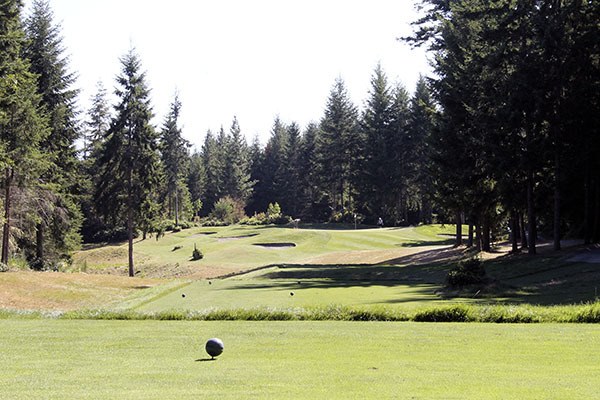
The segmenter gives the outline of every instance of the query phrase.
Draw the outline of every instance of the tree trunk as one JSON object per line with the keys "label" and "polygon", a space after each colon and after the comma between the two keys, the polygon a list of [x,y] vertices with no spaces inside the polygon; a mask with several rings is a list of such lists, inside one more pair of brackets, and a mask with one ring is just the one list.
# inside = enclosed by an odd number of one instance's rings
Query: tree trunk
{"label": "tree trunk", "polygon": [[518,238],[519,234],[518,233],[519,229],[518,218],[517,214],[513,209],[511,212],[510,222],[511,228],[511,233],[510,238],[512,246],[512,252],[516,254],[519,250],[518,245]]}
{"label": "tree trunk", "polygon": [[133,218],[132,214],[133,214],[131,207],[129,207],[128,210],[127,222],[128,238],[128,273],[130,277],[134,277],[134,271],[133,248]]}
{"label": "tree trunk", "polygon": [[133,247],[133,215],[132,192],[132,172],[130,169],[128,172],[128,186],[127,209],[127,221],[128,243],[128,275],[133,278],[134,275],[134,270]]}
{"label": "tree trunk", "polygon": [[537,234],[536,227],[536,220],[534,198],[533,171],[530,171],[528,175],[527,186],[527,197],[528,219],[528,254],[532,255],[536,255],[536,238]]}
{"label": "tree trunk", "polygon": [[3,264],[8,264],[9,245],[10,225],[11,189],[12,179],[12,173],[10,169],[6,167],[5,172],[5,191],[4,214],[3,234],[2,241],[2,251],[1,255],[0,260]]}
{"label": "tree trunk", "polygon": [[455,217],[456,225],[456,231],[455,246],[458,246],[457,247],[462,245],[462,217],[461,212],[458,208],[456,211]]}
{"label": "tree trunk", "polygon": [[589,172],[590,171],[586,171],[586,175],[584,183],[584,219],[583,223],[584,231],[584,244],[591,244],[592,242],[591,214],[591,188],[590,190],[591,182],[591,178]]}
{"label": "tree trunk", "polygon": [[485,252],[490,252],[491,250],[490,228],[490,223],[489,218],[487,215],[483,217],[482,222],[482,250]]}
{"label": "tree trunk", "polygon": [[467,247],[473,247],[474,241],[474,226],[472,222],[473,221],[470,221],[468,227],[468,240]]}
{"label": "tree trunk", "polygon": [[557,251],[561,250],[561,245],[560,241],[561,239],[560,218],[561,220],[560,211],[560,203],[561,199],[560,190],[560,173],[561,175],[560,166],[560,159],[558,150],[555,150],[555,162],[554,203],[553,239],[554,241],[554,250]]}
{"label": "tree trunk", "polygon": [[600,242],[600,181],[597,177],[593,179],[594,185],[594,213],[593,232],[592,239],[594,243]]}
{"label": "tree trunk", "polygon": [[476,248],[479,253],[482,249],[482,232],[481,223],[478,222],[476,225],[476,241],[475,239],[476,244]]}
{"label": "tree trunk", "polygon": [[178,189],[176,186],[175,191],[175,225],[176,227],[179,226],[179,202]]}
{"label": "tree trunk", "polygon": [[36,254],[37,262],[42,263],[43,266],[44,254],[44,228],[42,223],[38,223],[36,227]]}
{"label": "tree trunk", "polygon": [[521,248],[528,248],[527,234],[526,234],[524,217],[522,212],[519,212],[520,231],[521,241]]}

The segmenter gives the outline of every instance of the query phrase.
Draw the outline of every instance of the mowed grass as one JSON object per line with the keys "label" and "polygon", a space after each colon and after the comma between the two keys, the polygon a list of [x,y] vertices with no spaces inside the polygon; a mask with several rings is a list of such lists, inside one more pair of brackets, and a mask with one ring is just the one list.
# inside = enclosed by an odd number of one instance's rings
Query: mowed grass
{"label": "mowed grass", "polygon": [[[173,399],[192,398],[217,399],[305,399],[392,398],[401,399],[598,399],[598,378],[600,374],[600,353],[595,350],[600,343],[600,327],[596,325],[550,324],[529,325],[321,322],[216,322],[17,320],[1,320],[0,391],[5,399],[108,399]],[[206,339],[219,336],[224,342],[226,351],[215,361],[209,361],[203,348]]]}
{"label": "mowed grass", "polygon": [[[135,241],[134,256],[137,268],[141,276],[164,277],[191,275],[202,277],[215,277],[250,269],[261,266],[282,263],[314,262],[318,257],[329,256],[329,259],[320,259],[318,263],[352,263],[373,260],[379,262],[410,251],[410,246],[431,244],[440,245],[449,243],[449,236],[452,232],[452,227],[439,225],[418,227],[374,229],[294,229],[283,227],[254,227],[238,225],[227,227],[194,228],[175,233],[169,233],[159,239],[151,238]],[[88,248],[74,254],[73,270],[87,271],[115,269],[123,274],[127,263],[127,243],[122,244]],[[195,244],[203,253],[205,257],[197,262],[190,259]],[[263,247],[256,244],[294,244],[294,247]],[[364,251],[388,251],[379,255],[371,253],[365,258]]]}

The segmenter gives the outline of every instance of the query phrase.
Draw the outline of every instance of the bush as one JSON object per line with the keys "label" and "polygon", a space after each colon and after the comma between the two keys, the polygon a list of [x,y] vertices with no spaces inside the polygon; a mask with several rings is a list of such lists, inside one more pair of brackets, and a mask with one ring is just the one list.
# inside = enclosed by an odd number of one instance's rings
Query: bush
{"label": "bush", "polygon": [[5,272],[9,271],[9,266],[7,264],[1,263],[0,264],[0,272]]}
{"label": "bush", "polygon": [[459,305],[457,306],[433,308],[417,312],[414,316],[414,321],[419,322],[467,322],[471,320],[469,316],[469,308],[466,306]]}
{"label": "bush", "polygon": [[203,254],[196,246],[196,244],[194,244],[194,249],[192,255],[192,260],[199,260],[203,258]]}
{"label": "bush", "polygon": [[289,216],[282,214],[279,204],[276,202],[269,204],[266,212],[256,213],[251,217],[245,217],[244,219],[240,220],[240,224],[249,225],[269,225],[267,224],[284,225],[290,223],[293,219]]}
{"label": "bush", "polygon": [[479,258],[474,257],[466,260],[460,261],[457,266],[450,270],[446,278],[448,285],[456,287],[461,286],[471,285],[484,283],[486,279],[485,268],[484,270],[483,264]]}
{"label": "bush", "polygon": [[228,225],[237,223],[245,217],[244,209],[244,205],[242,201],[233,198],[229,196],[219,199],[215,204],[213,210],[210,215],[211,218],[216,220],[221,221]]}

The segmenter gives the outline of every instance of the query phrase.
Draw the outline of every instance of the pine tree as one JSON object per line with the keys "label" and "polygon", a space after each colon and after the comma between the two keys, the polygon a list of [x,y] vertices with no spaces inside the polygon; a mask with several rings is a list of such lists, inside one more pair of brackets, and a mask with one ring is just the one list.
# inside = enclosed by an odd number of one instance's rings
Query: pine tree
{"label": "pine tree", "polygon": [[204,205],[202,215],[207,215],[222,194],[222,168],[221,161],[219,157],[217,142],[210,129],[206,134],[204,142],[201,151],[203,166],[205,173],[205,187],[203,193],[203,203]]}
{"label": "pine tree", "polygon": [[189,170],[187,178],[187,186],[189,190],[193,211],[194,217],[198,217],[204,205],[202,200],[204,197],[206,182],[206,173],[201,153],[196,151],[189,157]]}
{"label": "pine tree", "polygon": [[37,268],[42,268],[50,262],[58,258],[67,256],[80,242],[79,230],[82,220],[78,199],[84,189],[81,184],[80,167],[75,143],[79,136],[75,103],[78,91],[72,88],[75,82],[75,75],[68,71],[68,59],[64,55],[60,25],[53,23],[53,13],[47,0],[35,0],[32,5],[31,13],[25,21],[27,44],[24,48],[24,53],[31,63],[31,71],[38,76],[38,91],[42,97],[42,104],[48,114],[50,122],[50,133],[42,144],[43,149],[50,155],[55,167],[47,170],[43,178],[46,187],[38,189],[37,195],[40,212],[36,235],[35,263]]}
{"label": "pine tree", "polygon": [[87,113],[87,118],[84,123],[85,128],[83,137],[84,141],[83,146],[83,160],[91,159],[93,163],[102,141],[105,137],[109,127],[111,118],[110,109],[107,98],[107,91],[100,80],[96,86],[96,92],[91,98],[91,105]]}
{"label": "pine tree", "polygon": [[264,202],[261,186],[263,180],[263,176],[262,166],[264,162],[264,152],[259,139],[258,135],[255,135],[249,149],[250,171],[250,177],[251,181],[255,182],[252,195],[245,209],[248,215],[252,215],[259,212],[263,212],[265,208],[261,206]]}
{"label": "pine tree", "polygon": [[419,214],[418,220],[413,222],[431,223],[432,217],[432,213],[431,198],[433,198],[431,173],[429,165],[430,156],[428,147],[431,142],[430,137],[434,129],[434,123],[433,116],[435,112],[435,106],[426,80],[421,76],[417,83],[415,92],[411,101],[409,119],[407,122],[410,142],[404,147],[404,152],[409,153],[407,171],[408,181],[408,185],[411,186],[415,204],[418,208]]}
{"label": "pine tree", "polygon": [[371,87],[362,118],[361,127],[364,137],[362,161],[359,178],[360,186],[359,196],[362,210],[373,223],[381,216],[386,221],[392,218],[394,205],[391,199],[394,187],[401,186],[400,182],[393,180],[396,167],[399,161],[396,157],[394,145],[394,133],[392,123],[393,116],[392,112],[393,100],[387,77],[378,63],[371,79]]}
{"label": "pine tree", "polygon": [[86,118],[83,123],[83,136],[84,140],[82,152],[81,173],[84,189],[80,200],[83,217],[83,223],[81,229],[82,238],[84,242],[104,241],[110,238],[99,232],[109,232],[111,227],[107,226],[95,209],[93,196],[99,174],[98,171],[98,160],[103,143],[110,125],[110,120],[111,116],[108,102],[106,97],[107,93],[101,82],[97,82],[97,91],[90,99],[92,104],[86,114]]}
{"label": "pine tree", "polygon": [[171,105],[170,111],[165,120],[160,140],[160,146],[162,163],[166,180],[166,193],[169,215],[174,217],[176,226],[179,226],[181,200],[186,196],[189,198],[189,194],[184,183],[184,179],[188,166],[188,149],[190,145],[188,141],[182,137],[181,130],[178,125],[179,114],[181,107],[181,103],[176,95]]}
{"label": "pine tree", "polygon": [[224,194],[230,196],[234,199],[238,200],[245,204],[252,194],[252,188],[255,184],[250,178],[250,163],[247,143],[241,132],[237,118],[234,117],[229,135],[223,142],[225,145],[221,148],[225,151],[224,156],[225,167],[224,174]]}
{"label": "pine tree", "polygon": [[256,192],[254,199],[254,209],[260,211],[265,211],[269,203],[281,203],[283,199],[281,191],[286,184],[282,179],[285,179],[282,170],[284,164],[284,160],[288,147],[288,132],[285,125],[279,117],[275,117],[271,131],[271,135],[262,153],[260,164],[256,166],[255,173],[257,177]]}
{"label": "pine tree", "polygon": [[301,211],[300,215],[303,220],[313,221],[328,217],[328,207],[326,204],[324,213],[319,211],[319,201],[317,155],[317,146],[319,131],[318,123],[310,122],[306,128],[301,138],[300,145],[300,154],[298,162],[299,176],[300,197]]}
{"label": "pine tree", "polygon": [[[31,72],[29,62],[21,57],[24,35],[20,21],[21,1],[15,0],[0,1],[0,166],[2,170],[1,182],[4,190],[4,206],[1,263],[7,264],[9,259],[14,215],[13,198],[15,191],[22,192],[30,188],[36,189],[40,177],[48,168],[47,156],[40,151],[40,145],[48,136],[47,121],[40,105],[41,98],[37,92],[37,77]],[[24,200],[31,199],[31,195],[25,195]]]}
{"label": "pine tree", "polygon": [[133,239],[137,227],[147,224],[150,216],[145,214],[151,207],[159,179],[159,172],[157,135],[150,122],[153,116],[149,98],[149,90],[146,83],[145,73],[141,72],[141,62],[135,50],[131,50],[120,59],[122,68],[121,73],[117,78],[118,87],[114,93],[121,99],[115,107],[115,113],[101,151],[99,160],[100,174],[96,194],[98,210],[106,217],[115,221],[125,220],[129,247],[128,264],[129,276],[134,276]]}
{"label": "pine tree", "polygon": [[357,167],[360,163],[362,141],[358,127],[358,111],[349,98],[343,79],[338,78],[331,89],[325,110],[325,114],[320,124],[321,131],[317,145],[318,159],[322,190],[329,198],[329,204],[332,209],[342,211],[353,208],[353,195],[357,185]]}
{"label": "pine tree", "polygon": [[281,206],[286,214],[296,217],[301,209],[301,202],[300,169],[300,150],[301,141],[300,128],[296,123],[292,122],[287,128],[287,145],[284,151],[281,168],[278,172],[278,179],[281,189]]}

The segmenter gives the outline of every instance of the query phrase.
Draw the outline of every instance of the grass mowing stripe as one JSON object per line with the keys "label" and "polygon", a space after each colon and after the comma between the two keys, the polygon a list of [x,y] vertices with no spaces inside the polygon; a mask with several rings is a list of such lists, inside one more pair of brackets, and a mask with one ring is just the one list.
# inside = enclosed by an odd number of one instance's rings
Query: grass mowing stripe
{"label": "grass mowing stripe", "polygon": [[[485,398],[508,399],[588,399],[597,397],[597,379],[600,373],[600,353],[592,351],[600,342],[600,327],[596,325],[554,325],[437,324],[401,323],[290,322],[185,322],[127,321],[2,320],[0,389],[3,397],[17,400],[34,398],[133,399],[176,399],[196,397],[209,399],[270,398],[312,399],[317,398],[478,399]],[[208,358],[203,349],[204,342],[215,335],[225,342],[225,352],[215,361],[200,361]]]}

